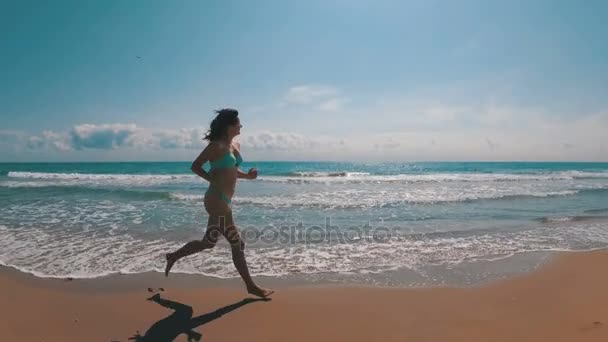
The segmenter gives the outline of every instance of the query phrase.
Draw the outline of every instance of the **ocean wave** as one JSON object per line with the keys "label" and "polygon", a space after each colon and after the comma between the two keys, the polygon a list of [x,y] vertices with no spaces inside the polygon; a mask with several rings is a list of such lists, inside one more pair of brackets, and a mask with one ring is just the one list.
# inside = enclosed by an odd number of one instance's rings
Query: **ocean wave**
{"label": "ocean wave", "polygon": [[177,193],[173,192],[168,194],[171,199],[183,201],[200,201],[204,199],[204,194],[181,193],[180,193]]}
{"label": "ocean wave", "polygon": [[[467,234],[424,234],[396,236],[382,241],[367,238],[357,239],[347,243],[294,243],[264,247],[251,244],[247,252],[251,272],[257,275],[280,277],[299,274],[360,274],[379,273],[391,270],[405,269],[417,272],[430,265],[452,265],[475,261],[491,260],[522,253],[548,251],[590,250],[608,246],[608,225],[591,222],[583,223],[565,222],[559,226],[513,231],[472,231]],[[163,254],[181,246],[183,242],[160,239],[143,240],[124,233],[112,236],[104,236],[91,232],[70,232],[52,231],[42,228],[10,228],[0,225],[0,263],[38,276],[60,278],[92,278],[117,273],[128,274],[154,271],[162,272],[164,265]],[[176,264],[174,272],[200,274],[221,278],[239,277],[232,264],[229,245],[222,240],[217,247],[194,256],[191,262]]]}
{"label": "ocean wave", "polygon": [[27,187],[50,186],[69,186],[90,185],[110,185],[133,186],[148,186],[166,184],[174,184],[195,183],[197,180],[197,176],[188,174],[97,174],[75,173],[55,173],[33,172],[9,171],[7,175],[9,179],[13,179],[21,181],[26,180],[32,180],[39,183],[27,182],[20,183],[14,182],[5,182],[0,184],[11,187]]}
{"label": "ocean wave", "polygon": [[[443,174],[376,176],[362,173],[351,173],[347,176],[330,176],[322,175],[295,177],[278,176],[262,177],[261,182],[268,180],[284,182],[296,179],[314,182],[328,180],[336,185],[335,180],[349,182],[360,180],[362,183],[395,181],[400,183],[386,184],[378,186],[315,186],[299,191],[293,191],[287,187],[269,186],[270,195],[265,190],[255,197],[257,187],[266,186],[262,183],[249,183],[245,192],[238,192],[234,200],[238,204],[275,208],[296,207],[306,207],[326,209],[341,208],[368,208],[391,207],[407,204],[434,204],[491,200],[509,200],[521,198],[534,198],[568,196],[584,192],[602,192],[608,190],[608,181],[574,181],[557,182],[552,180],[595,175],[600,174],[608,177],[608,173],[559,172],[548,174]],[[91,193],[111,196],[115,195],[126,199],[143,200],[201,201],[204,197],[205,184],[196,175],[180,174],[162,175],[116,174],[46,173],[9,171],[8,177],[0,181],[0,187],[19,188],[39,188],[42,192],[44,187],[60,189],[62,193]],[[526,180],[526,182],[510,182],[506,180]]]}
{"label": "ocean wave", "polygon": [[[370,208],[384,208],[410,204],[436,204],[460,202],[469,202],[485,200],[510,200],[530,198],[544,198],[574,195],[584,191],[595,191],[599,189],[590,189],[547,191],[524,189],[507,189],[503,191],[485,191],[472,189],[466,190],[454,189],[454,191],[447,192],[397,191],[391,192],[381,191],[377,192],[345,191],[305,192],[293,197],[292,193],[271,196],[263,195],[257,196],[237,195],[232,200],[239,205],[249,205],[272,208],[281,208],[302,207],[326,209]],[[169,200],[189,202],[194,201],[202,201],[205,197],[203,188],[199,193],[152,190],[125,189],[81,186],[77,187],[55,185],[46,187],[40,184],[21,184],[16,186],[31,186],[36,187],[43,191],[47,189],[55,191],[59,190],[62,195],[81,194],[91,194],[91,196],[98,196],[138,201]]]}
{"label": "ocean wave", "polygon": [[59,192],[63,195],[84,194],[89,194],[93,196],[109,196],[120,197],[121,199],[140,200],[163,200],[172,198],[169,192],[148,190],[143,189],[139,190],[136,188],[132,189],[116,188],[93,187],[83,186],[74,187],[61,184],[54,184],[50,185],[45,183],[27,182],[1,182],[0,186],[4,186],[10,188],[36,188],[42,196],[45,190],[51,190],[54,192]]}
{"label": "ocean wave", "polygon": [[[490,194],[476,193],[426,194],[402,194],[398,193],[390,195],[380,193],[355,196],[343,192],[307,193],[294,197],[288,194],[273,196],[245,196],[237,195],[232,199],[237,205],[249,205],[272,208],[306,207],[310,208],[333,209],[393,207],[406,204],[436,204],[456,202],[468,202],[482,200],[505,200],[523,198],[567,196],[577,194],[577,190],[559,191],[513,194],[504,194],[496,193]],[[104,196],[143,201],[148,200],[169,200],[189,202],[195,201],[199,202],[204,199],[204,192],[198,193],[154,191],[141,191],[134,189],[115,189],[72,187],[60,187],[63,195],[90,193],[96,196]],[[49,188],[57,189],[57,186]]]}
{"label": "ocean wave", "polygon": [[[417,183],[424,182],[509,182],[526,181],[592,179],[608,179],[608,172],[565,171],[546,173],[515,174],[503,173],[499,174],[487,173],[447,173],[376,175],[365,172],[340,171],[336,172],[321,172],[311,171],[309,172],[293,172],[286,176],[261,176],[256,180],[260,181],[290,183],[305,182],[368,182],[372,183],[387,182]],[[172,183],[186,183],[198,180],[197,176],[189,174],[102,174],[68,173],[27,172],[21,171],[10,171],[6,173],[9,178],[51,181],[93,182],[118,182],[122,184],[149,184]]]}
{"label": "ocean wave", "polygon": [[289,176],[302,177],[348,177],[367,176],[371,174],[367,172],[349,172],[345,171],[327,172],[322,172],[310,171],[308,172],[292,172],[288,174]]}
{"label": "ocean wave", "polygon": [[105,195],[119,197],[122,199],[141,200],[167,200],[190,201],[196,201],[201,200],[205,197],[202,189],[200,194],[196,193],[185,193],[156,190],[147,190],[144,188],[134,188],[130,189],[118,188],[107,188],[103,187],[82,185],[77,187],[61,184],[50,184],[42,182],[14,182],[7,181],[0,182],[0,186],[11,188],[38,188],[37,191],[42,191],[45,189],[51,189],[54,191],[60,191],[62,195],[79,194],[85,194],[89,193],[95,196],[103,196]]}
{"label": "ocean wave", "polygon": [[125,179],[128,180],[141,179],[164,180],[189,179],[194,178],[194,175],[182,174],[104,174],[70,173],[59,173],[33,172],[9,171],[7,175],[8,177],[17,178],[42,179],[80,180],[121,180]]}
{"label": "ocean wave", "polygon": [[[375,193],[365,193],[354,191],[343,191],[316,193],[303,193],[293,197],[289,194],[273,196],[245,196],[237,195],[232,200],[238,205],[250,205],[274,208],[305,207],[326,209],[333,208],[366,208],[399,206],[405,204],[436,204],[454,202],[466,202],[480,200],[492,200],[565,196],[574,195],[582,190],[564,190],[562,191],[530,192],[524,191],[520,193],[468,193],[456,192],[449,194],[435,194],[431,193],[425,194],[396,193],[388,194],[383,192]],[[204,194],[198,194],[173,192],[168,194],[171,199],[183,201],[199,201],[204,199]]]}
{"label": "ocean wave", "polygon": [[428,183],[437,182],[509,182],[532,181],[545,181],[566,180],[589,179],[608,179],[608,172],[561,171],[548,173],[513,174],[505,173],[498,174],[488,173],[449,173],[415,174],[375,175],[367,173],[347,172],[339,172],[335,173],[327,172],[299,172],[291,174],[287,176],[262,176],[257,179],[260,181],[282,183],[291,183],[295,184],[302,183],[334,183],[338,182],[345,183]]}
{"label": "ocean wave", "polygon": [[592,215],[574,215],[572,216],[561,216],[547,217],[543,217],[538,220],[544,223],[551,223],[572,222],[595,221],[604,221],[608,220],[608,216]]}
{"label": "ocean wave", "polygon": [[583,211],[586,213],[608,213],[608,208],[600,208],[596,209],[590,209]]}
{"label": "ocean wave", "polygon": [[[289,195],[271,196],[236,196],[232,199],[236,204],[251,205],[276,208],[287,207],[345,208],[365,208],[398,206],[404,204],[430,204],[484,200],[492,200],[526,198],[566,196],[577,194],[578,190],[565,190],[561,191],[542,192],[527,194],[497,194],[493,195],[485,194],[457,194],[434,198],[427,196],[395,199],[395,196],[383,199],[381,194],[372,194],[365,196],[350,196],[341,192],[317,194],[301,194],[295,198]],[[151,199],[159,198],[180,201],[202,201],[205,197],[204,193],[164,192],[133,192],[132,196],[136,197],[138,193]],[[131,191],[126,190],[125,194],[129,195]]]}
{"label": "ocean wave", "polygon": [[562,191],[538,191],[534,192],[524,191],[514,194],[510,192],[500,193],[492,192],[488,193],[478,192],[458,192],[435,194],[437,193],[406,193],[396,192],[390,193],[360,194],[356,195],[350,192],[318,193],[307,193],[296,196],[236,196],[233,201],[240,205],[252,205],[273,208],[305,207],[327,209],[339,209],[360,208],[364,209],[393,207],[408,204],[435,204],[459,202],[467,202],[483,200],[508,200],[526,198],[569,196],[577,194],[579,190],[564,190]]}

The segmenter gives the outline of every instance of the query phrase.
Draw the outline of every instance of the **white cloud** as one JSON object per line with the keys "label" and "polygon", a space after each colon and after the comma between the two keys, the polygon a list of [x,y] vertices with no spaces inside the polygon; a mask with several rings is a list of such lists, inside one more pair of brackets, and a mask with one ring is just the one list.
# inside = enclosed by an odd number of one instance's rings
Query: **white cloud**
{"label": "white cloud", "polygon": [[24,133],[20,133],[13,136],[17,139],[12,140],[14,147],[18,149],[25,147],[31,150],[36,150],[51,149],[56,151],[63,152],[71,150],[68,134],[64,133],[57,133],[52,131],[44,130],[39,136],[37,135],[29,136]]}
{"label": "white cloud", "polygon": [[27,139],[27,147],[31,149],[41,149],[45,147],[46,145],[45,141],[42,137],[36,136],[32,136]]}
{"label": "white cloud", "polygon": [[309,135],[287,132],[261,131],[263,132],[251,132],[240,136],[241,148],[246,160],[329,160],[346,159],[343,157],[336,157],[350,151],[349,140],[337,136]]}
{"label": "white cloud", "polygon": [[323,102],[319,105],[319,109],[323,111],[336,112],[344,109],[345,103],[346,105],[349,101],[349,100],[345,98],[341,98],[337,97],[338,98],[332,98],[327,100]]}
{"label": "white cloud", "polygon": [[248,148],[257,150],[274,151],[299,151],[321,147],[321,142],[317,137],[317,139],[307,136],[294,133],[270,132],[266,131],[264,132],[249,134],[239,139],[243,148]]}
{"label": "white cloud", "polygon": [[32,136],[28,137],[26,145],[30,149],[53,149],[57,151],[64,152],[70,151],[71,147],[65,137],[53,132],[48,131],[44,131],[42,136]]}
{"label": "white cloud", "polygon": [[[391,136],[394,142],[400,143],[399,147],[393,150],[384,148],[383,160],[465,160],[508,161],[513,160],[546,161],[608,161],[608,141],[605,137],[608,130],[608,114],[599,114],[570,122],[558,121],[541,123],[535,118],[531,119],[530,125],[516,127],[504,126],[456,128],[439,130],[431,128],[389,133],[368,136],[365,140],[378,146],[387,145],[387,136]],[[362,158],[367,158],[368,155],[364,146],[357,145],[353,148],[358,151]],[[569,141],[565,145],[561,137],[567,137]]]}
{"label": "white cloud", "polygon": [[166,149],[196,149],[204,147],[202,139],[204,132],[203,128],[164,129],[158,130],[137,127],[135,124],[104,124],[100,125],[88,124],[82,124],[74,127],[69,131],[63,132],[44,131],[39,135],[27,136],[23,134],[19,135],[14,133],[10,135],[0,133],[0,143],[4,140],[9,141],[16,146],[21,144],[30,149],[37,150],[51,149],[61,152],[90,149],[105,150],[115,150],[125,148],[151,149],[155,150]]}
{"label": "white cloud", "polygon": [[342,90],[330,85],[311,84],[307,85],[302,85],[294,86],[288,89],[277,106],[283,110],[287,110],[291,109],[295,111],[309,115],[320,114],[326,112],[336,113],[344,111],[346,106],[350,101],[349,97],[344,96]]}
{"label": "white cloud", "polygon": [[67,134],[63,134],[50,131],[43,131],[42,135],[48,146],[50,146],[56,150],[63,152],[71,150],[70,142]]}
{"label": "white cloud", "polygon": [[147,145],[151,145],[152,147],[164,149],[177,149],[181,148],[188,149],[198,149],[203,147],[203,135],[204,129],[194,129],[163,130],[159,132],[152,132],[153,139],[147,140]]}
{"label": "white cloud", "polygon": [[289,88],[286,94],[285,93],[284,101],[291,104],[309,104],[314,101],[318,101],[326,98],[338,95],[339,93],[338,89],[332,86],[326,85],[300,85]]}
{"label": "white cloud", "polygon": [[78,150],[87,148],[94,149],[113,149],[119,147],[130,146],[133,142],[132,138],[137,130],[136,124],[105,124],[101,125],[87,124],[83,124],[74,127],[70,132],[71,142],[72,147]]}
{"label": "white cloud", "polygon": [[[580,122],[517,130],[494,128],[445,130],[426,129],[377,133],[337,132],[333,135],[310,135],[292,132],[263,131],[259,132],[246,132],[239,138],[245,160],[357,160],[380,161],[443,160],[608,160],[608,143],[604,137],[608,126],[600,116]],[[46,131],[39,135],[11,141],[23,145],[22,154],[37,150],[45,153],[32,156],[54,155],[89,157],[93,151],[105,151],[104,158],[119,156],[121,160],[160,159],[170,160],[194,158],[195,150],[203,148],[205,142],[201,140],[203,129],[158,130],[139,128],[129,136],[131,143],[119,145],[115,144],[112,149],[88,149],[84,155],[85,148],[77,149],[71,145],[70,132],[59,133]],[[566,144],[559,136],[569,138]]]}
{"label": "white cloud", "polygon": [[[454,107],[439,108],[434,103],[430,118],[424,115],[424,107],[417,107],[422,111],[412,111],[412,107],[393,112],[384,112],[361,129],[333,129],[324,135],[318,134],[306,134],[306,129],[299,126],[281,131],[244,130],[240,139],[244,157],[248,160],[356,160],[381,161],[442,160],[575,160],[608,161],[608,111],[584,115],[580,115],[578,119],[562,120],[549,120],[543,111],[524,108],[493,106],[492,113],[511,113],[498,115],[501,120],[485,120],[485,109]],[[109,159],[119,156],[121,160],[177,160],[194,157],[194,150],[202,149],[206,143],[202,139],[205,128],[161,129],[145,128],[132,125],[111,124],[99,125],[83,124],[63,132],[46,131],[30,136],[22,132],[0,131],[0,145],[6,156],[24,157],[28,155],[33,159],[50,156],[65,156],[76,160],[98,156]],[[465,119],[471,125],[454,125],[453,121]],[[436,120],[434,124],[423,124],[429,120]],[[339,114],[331,116],[340,121]]]}
{"label": "white cloud", "polygon": [[423,119],[430,123],[443,123],[453,121],[467,112],[467,108],[462,106],[448,106],[436,104],[425,106],[420,106],[418,109],[420,112]]}

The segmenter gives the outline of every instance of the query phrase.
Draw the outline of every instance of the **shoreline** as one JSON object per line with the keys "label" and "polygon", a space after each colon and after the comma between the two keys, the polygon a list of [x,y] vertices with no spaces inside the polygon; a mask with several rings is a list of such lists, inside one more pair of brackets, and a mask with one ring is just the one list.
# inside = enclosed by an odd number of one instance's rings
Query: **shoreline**
{"label": "shoreline", "polygon": [[[493,260],[468,261],[454,266],[448,271],[444,265],[429,265],[428,268],[437,267],[434,276],[438,273],[466,273],[469,277],[478,273],[488,273],[487,269],[495,270],[499,268],[502,270],[491,276],[480,277],[471,283],[464,284],[455,280],[440,282],[420,282],[404,278],[420,277],[415,270],[399,270],[368,274],[366,278],[359,274],[335,274],[331,276],[324,274],[295,274],[284,276],[253,275],[254,279],[264,286],[281,289],[294,288],[339,287],[381,289],[386,288],[405,289],[450,288],[475,288],[489,285],[512,278],[524,276],[535,271],[562,254],[593,252],[599,250],[608,251],[608,247],[592,250],[559,252],[552,251],[532,252],[511,255]],[[29,285],[88,293],[112,293],[138,290],[152,283],[179,289],[238,288],[243,285],[240,277],[224,278],[201,274],[172,272],[167,279],[160,271],[148,271],[140,273],[115,273],[93,277],[69,277],[39,276],[13,266],[0,264],[0,274],[7,274],[14,279]],[[504,268],[511,268],[508,272]]]}
{"label": "shoreline", "polygon": [[[281,286],[268,302],[242,301],[247,297],[238,279],[205,284],[193,284],[178,276],[162,280],[126,275],[100,281],[76,279],[72,281],[38,278],[7,267],[0,267],[0,285],[5,291],[0,301],[5,329],[0,330],[0,341],[129,341],[129,337],[141,341],[170,341],[187,326],[194,324],[190,334],[201,334],[204,341],[370,341],[606,341],[608,336],[608,272],[602,265],[608,264],[608,250],[597,250],[589,252],[563,252],[552,258],[539,269],[530,273],[476,287],[397,288],[354,286]],[[156,293],[161,295],[157,302],[146,300]],[[158,304],[171,304],[177,311],[170,310]],[[186,341],[186,334],[181,334],[175,341]]]}

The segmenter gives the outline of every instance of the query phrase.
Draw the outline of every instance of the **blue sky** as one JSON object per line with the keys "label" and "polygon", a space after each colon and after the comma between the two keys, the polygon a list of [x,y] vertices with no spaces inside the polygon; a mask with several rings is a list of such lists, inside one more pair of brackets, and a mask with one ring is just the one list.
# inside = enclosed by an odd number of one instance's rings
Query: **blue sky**
{"label": "blue sky", "polygon": [[240,138],[246,158],[265,160],[608,160],[608,49],[608,3],[601,1],[538,0],[534,1],[429,0],[221,1],[12,1],[0,0],[0,161],[191,160],[202,146],[200,138],[216,107],[238,107],[244,127]]}

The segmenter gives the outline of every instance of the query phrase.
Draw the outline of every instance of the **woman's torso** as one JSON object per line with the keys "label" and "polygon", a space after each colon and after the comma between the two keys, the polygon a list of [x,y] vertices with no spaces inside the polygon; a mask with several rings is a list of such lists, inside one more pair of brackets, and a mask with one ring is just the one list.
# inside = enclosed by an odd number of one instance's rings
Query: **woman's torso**
{"label": "woman's torso", "polygon": [[210,161],[211,168],[210,173],[213,180],[209,186],[220,191],[230,198],[232,198],[234,194],[236,185],[238,166],[242,160],[239,151],[233,146],[226,146],[222,144],[219,144],[219,157]]}

